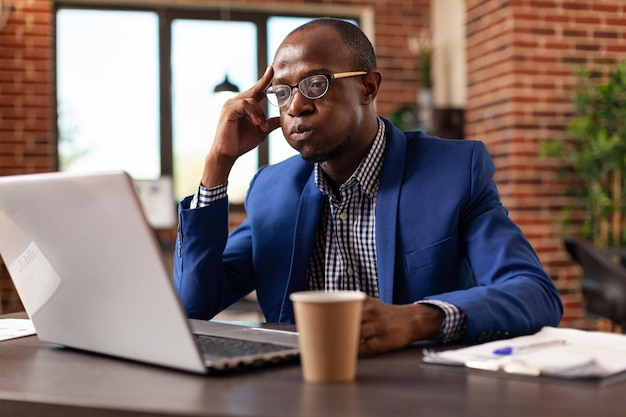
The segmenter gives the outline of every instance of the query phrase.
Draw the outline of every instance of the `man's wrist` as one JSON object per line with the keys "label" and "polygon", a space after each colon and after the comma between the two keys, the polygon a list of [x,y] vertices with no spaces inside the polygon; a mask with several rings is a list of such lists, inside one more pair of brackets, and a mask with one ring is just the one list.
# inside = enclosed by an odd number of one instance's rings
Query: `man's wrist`
{"label": "man's wrist", "polygon": [[201,184],[199,186],[190,205],[190,208],[200,208],[205,207],[216,201],[227,197],[227,187],[228,183],[224,183],[217,186],[209,188],[205,187]]}
{"label": "man's wrist", "polygon": [[226,157],[212,153],[209,153],[205,159],[205,167],[201,181],[201,186],[209,189],[220,186],[228,181],[228,177],[233,166],[237,158],[232,158]]}
{"label": "man's wrist", "polygon": [[419,303],[414,304],[417,313],[414,317],[413,330],[413,340],[417,340],[434,339],[439,333],[443,322],[445,321],[446,317],[444,310],[433,304]]}
{"label": "man's wrist", "polygon": [[447,302],[439,300],[420,300],[415,304],[427,305],[438,309],[444,313],[445,318],[433,338],[439,340],[443,343],[450,343],[459,339],[467,329],[467,319],[464,313],[456,306]]}

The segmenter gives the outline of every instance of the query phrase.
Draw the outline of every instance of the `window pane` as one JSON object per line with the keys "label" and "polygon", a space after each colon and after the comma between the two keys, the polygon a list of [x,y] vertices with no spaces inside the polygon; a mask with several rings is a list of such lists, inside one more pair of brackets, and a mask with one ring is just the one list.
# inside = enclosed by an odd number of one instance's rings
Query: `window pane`
{"label": "window pane", "polygon": [[62,171],[127,170],[134,178],[153,179],[160,177],[159,93],[158,48],[158,17],[154,12],[75,10],[64,9],[57,12],[57,95],[59,118],[59,163]]}
{"label": "window pane", "polygon": [[[228,76],[229,81],[243,90],[253,85],[257,79],[257,33],[256,26],[249,22],[193,20],[177,19],[172,23],[172,81],[174,165],[175,193],[178,199],[195,192],[201,177],[205,157],[209,150],[214,137],[218,118],[224,101],[229,97],[228,93],[215,94],[212,90]],[[258,152],[254,150],[239,158],[232,170],[229,179],[229,202],[234,203],[242,203],[249,184],[258,167]]]}
{"label": "window pane", "polygon": [[[289,33],[297,27],[313,19],[312,18],[288,17],[280,17],[276,16],[268,19],[268,63],[272,63],[274,55],[280,44]],[[271,164],[279,162],[287,158],[297,154],[297,153],[287,142],[280,128],[272,132],[269,137],[269,163]],[[275,117],[279,116],[279,108],[269,105],[269,117]]]}

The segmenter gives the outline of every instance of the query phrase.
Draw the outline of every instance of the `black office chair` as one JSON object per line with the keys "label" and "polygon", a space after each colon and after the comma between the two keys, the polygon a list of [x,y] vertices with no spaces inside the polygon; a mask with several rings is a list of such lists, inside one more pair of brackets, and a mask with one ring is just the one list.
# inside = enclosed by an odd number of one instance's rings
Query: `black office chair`
{"label": "black office chair", "polygon": [[580,238],[568,237],[564,239],[566,250],[583,269],[582,291],[585,310],[592,317],[606,318],[621,327],[622,333],[626,333],[626,267],[619,263],[613,261],[607,253],[597,248],[590,242]]}

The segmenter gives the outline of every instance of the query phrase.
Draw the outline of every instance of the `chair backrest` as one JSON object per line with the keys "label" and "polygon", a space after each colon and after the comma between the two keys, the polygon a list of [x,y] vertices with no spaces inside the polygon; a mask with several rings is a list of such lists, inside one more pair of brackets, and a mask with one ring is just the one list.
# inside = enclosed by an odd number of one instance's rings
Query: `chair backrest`
{"label": "chair backrest", "polygon": [[626,325],[626,268],[622,265],[612,261],[608,255],[597,248],[591,243],[583,239],[574,237],[567,237],[564,241],[566,250],[583,269],[583,277],[582,286],[585,308],[588,314],[607,318],[620,325],[624,331]]}

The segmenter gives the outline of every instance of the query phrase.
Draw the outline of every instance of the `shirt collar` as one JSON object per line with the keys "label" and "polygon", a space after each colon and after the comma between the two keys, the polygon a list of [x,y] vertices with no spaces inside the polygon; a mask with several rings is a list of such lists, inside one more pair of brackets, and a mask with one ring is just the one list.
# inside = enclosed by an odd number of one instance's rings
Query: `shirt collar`
{"label": "shirt collar", "polygon": [[[382,168],[383,156],[386,142],[385,133],[385,125],[382,119],[378,118],[378,130],[370,149],[355,171],[345,183],[341,185],[340,190],[359,184],[363,192],[371,198],[375,198],[379,187],[379,179]],[[332,196],[332,190],[325,177],[319,164],[316,162],[314,171],[315,175],[315,183],[318,189],[328,196]]]}

